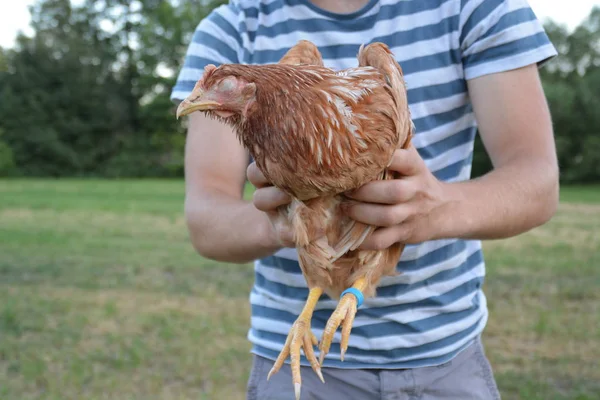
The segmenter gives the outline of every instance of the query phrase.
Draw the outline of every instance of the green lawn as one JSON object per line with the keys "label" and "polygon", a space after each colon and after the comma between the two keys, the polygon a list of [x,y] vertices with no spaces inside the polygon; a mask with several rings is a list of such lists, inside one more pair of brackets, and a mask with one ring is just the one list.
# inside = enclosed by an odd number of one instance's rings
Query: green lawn
{"label": "green lawn", "polygon": [[[249,364],[249,346],[245,338],[249,317],[248,294],[252,281],[252,266],[222,265],[196,256],[188,241],[185,223],[182,217],[183,183],[178,181],[87,181],[64,180],[52,181],[5,180],[0,183],[0,400],[57,399],[165,400],[180,399],[243,399]],[[551,223],[517,238],[484,244],[489,270],[485,288],[492,313],[484,340],[504,398],[529,400],[600,399],[600,205],[600,186],[563,189],[561,209]]]}

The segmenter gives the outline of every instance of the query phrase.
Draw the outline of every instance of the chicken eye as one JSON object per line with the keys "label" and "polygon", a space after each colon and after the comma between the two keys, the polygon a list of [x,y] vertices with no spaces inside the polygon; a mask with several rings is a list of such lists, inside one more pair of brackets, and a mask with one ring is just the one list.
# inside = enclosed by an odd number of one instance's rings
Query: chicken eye
{"label": "chicken eye", "polygon": [[227,78],[222,81],[221,80],[220,86],[219,84],[221,90],[224,91],[228,92],[233,90],[235,87],[236,86],[235,81],[233,78]]}

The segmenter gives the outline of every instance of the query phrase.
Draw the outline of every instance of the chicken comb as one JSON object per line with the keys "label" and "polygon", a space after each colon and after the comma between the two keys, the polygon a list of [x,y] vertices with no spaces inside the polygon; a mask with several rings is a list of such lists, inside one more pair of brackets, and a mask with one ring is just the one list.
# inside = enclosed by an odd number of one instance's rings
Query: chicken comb
{"label": "chicken comb", "polygon": [[207,76],[211,74],[218,68],[213,64],[207,64],[204,68],[204,76]]}
{"label": "chicken comb", "polygon": [[196,86],[203,85],[212,75],[217,68],[214,64],[207,64],[204,68],[204,72],[200,80],[198,81]]}

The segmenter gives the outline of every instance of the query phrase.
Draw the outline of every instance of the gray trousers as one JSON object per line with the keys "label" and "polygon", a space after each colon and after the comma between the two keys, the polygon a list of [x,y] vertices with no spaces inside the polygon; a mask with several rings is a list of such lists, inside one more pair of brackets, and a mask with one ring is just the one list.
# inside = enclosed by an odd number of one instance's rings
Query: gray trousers
{"label": "gray trousers", "polygon": [[[301,400],[453,400],[493,400],[500,399],[500,395],[494,379],[491,367],[486,357],[479,339],[448,362],[439,366],[400,370],[368,369],[362,370],[323,368],[322,372],[326,383],[322,383],[310,367],[301,367],[302,381],[302,391]],[[290,368],[289,364],[284,364],[280,371],[267,382],[266,377],[273,364],[271,360],[255,355],[248,385],[247,400],[295,400]]]}

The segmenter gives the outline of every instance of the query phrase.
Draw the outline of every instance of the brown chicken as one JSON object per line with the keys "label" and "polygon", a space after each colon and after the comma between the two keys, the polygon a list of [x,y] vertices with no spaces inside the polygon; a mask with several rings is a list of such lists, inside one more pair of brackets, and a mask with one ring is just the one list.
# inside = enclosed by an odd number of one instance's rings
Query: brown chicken
{"label": "brown chicken", "polygon": [[[320,52],[311,42],[300,41],[277,64],[261,65],[226,64],[217,68],[210,64],[191,94],[179,105],[178,117],[199,110],[232,126],[240,140],[254,158],[258,167],[270,182],[292,197],[291,205],[279,208],[279,217],[284,219],[292,226],[301,269],[309,288],[308,300],[288,335],[286,342],[268,377],[279,370],[289,354],[297,400],[301,394],[300,353],[301,347],[314,370],[323,381],[320,365],[329,350],[335,331],[342,324],[341,359],[347,349],[350,333],[359,302],[374,295],[381,276],[396,274],[396,266],[404,246],[396,244],[385,250],[371,252],[357,248],[376,228],[352,220],[343,213],[341,205],[349,200],[343,194],[376,179],[394,179],[393,172],[388,169],[395,148],[408,146],[413,130],[402,71],[387,45],[375,43],[359,48],[358,67],[337,71],[324,67]],[[336,299],[347,289],[327,324],[319,346],[320,358],[318,363],[312,347],[318,342],[310,329],[313,310],[322,293]]]}

